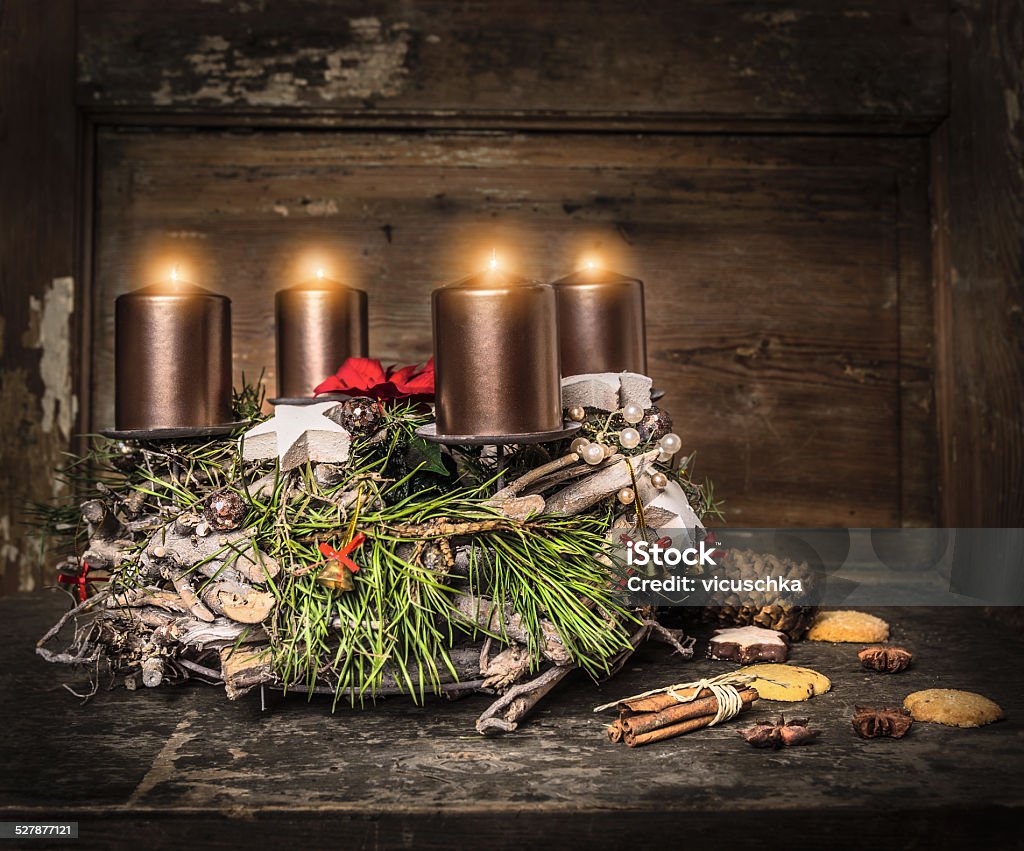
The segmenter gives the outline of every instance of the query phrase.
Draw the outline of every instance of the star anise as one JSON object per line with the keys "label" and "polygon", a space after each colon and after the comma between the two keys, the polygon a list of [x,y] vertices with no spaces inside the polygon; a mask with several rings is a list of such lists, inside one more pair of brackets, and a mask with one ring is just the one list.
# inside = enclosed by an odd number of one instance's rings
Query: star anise
{"label": "star anise", "polygon": [[808,719],[794,719],[787,722],[781,715],[776,722],[766,721],[760,721],[753,727],[737,731],[745,740],[754,747],[780,749],[778,748],[808,744],[820,735],[820,731],[807,729]]}
{"label": "star anise", "polygon": [[858,736],[865,739],[883,737],[902,738],[909,730],[913,722],[910,712],[902,707],[887,707],[878,709],[870,707],[856,706],[852,722],[854,730]]}
{"label": "star anise", "polygon": [[857,654],[864,668],[886,673],[899,673],[908,667],[913,657],[911,652],[901,647],[877,645],[865,648]]}

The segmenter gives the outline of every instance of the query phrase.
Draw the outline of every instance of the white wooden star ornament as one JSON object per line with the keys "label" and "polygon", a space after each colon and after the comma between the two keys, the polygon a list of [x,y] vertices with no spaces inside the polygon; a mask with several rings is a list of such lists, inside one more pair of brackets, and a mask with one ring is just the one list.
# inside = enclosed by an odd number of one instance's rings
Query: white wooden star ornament
{"label": "white wooden star ornament", "polygon": [[241,437],[243,458],[248,462],[279,457],[281,471],[293,470],[309,461],[339,463],[348,459],[351,437],[347,430],[326,415],[340,406],[338,402],[324,402],[307,405],[278,405],[273,417],[255,426]]}

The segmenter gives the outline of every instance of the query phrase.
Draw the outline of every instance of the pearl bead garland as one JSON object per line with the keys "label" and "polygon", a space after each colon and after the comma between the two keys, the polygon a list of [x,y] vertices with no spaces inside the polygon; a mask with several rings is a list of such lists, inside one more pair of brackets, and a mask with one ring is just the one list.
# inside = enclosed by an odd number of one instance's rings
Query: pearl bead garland
{"label": "pearl bead garland", "polygon": [[622,413],[623,417],[627,423],[634,424],[639,423],[645,417],[645,412],[642,407],[635,403],[631,403],[624,406]]}
{"label": "pearl bead garland", "polygon": [[636,496],[632,488],[624,487],[618,491],[617,497],[619,502],[624,505],[632,504],[635,500]]}
{"label": "pearl bead garland", "polygon": [[596,465],[602,462],[605,456],[605,447],[598,443],[590,443],[581,449],[581,454],[583,459],[587,464]]}
{"label": "pearl bead garland", "polygon": [[663,472],[655,472],[650,479],[652,486],[660,490],[664,489],[668,483],[668,478]]}
{"label": "pearl bead garland", "polygon": [[566,411],[569,419],[576,422],[581,422],[586,418],[586,413],[584,408],[580,406],[573,406]]}
{"label": "pearl bead garland", "polygon": [[670,457],[675,455],[682,447],[681,439],[678,434],[673,432],[663,436],[659,442],[659,448],[661,453]]}
{"label": "pearl bead garland", "polygon": [[641,441],[641,436],[638,430],[632,427],[628,427],[621,430],[619,434],[619,442],[622,447],[626,449],[632,449],[639,445]]}
{"label": "pearl bead garland", "polygon": [[583,450],[590,442],[586,437],[579,437],[572,442],[570,446],[570,452],[581,454]]}

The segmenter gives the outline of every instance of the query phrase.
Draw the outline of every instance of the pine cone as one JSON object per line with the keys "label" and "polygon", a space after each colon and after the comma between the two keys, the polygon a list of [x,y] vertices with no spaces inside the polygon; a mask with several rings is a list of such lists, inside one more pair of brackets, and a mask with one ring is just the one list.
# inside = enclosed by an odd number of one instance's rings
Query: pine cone
{"label": "pine cone", "polygon": [[354,397],[344,401],[332,418],[352,435],[366,435],[376,428],[381,419],[381,415],[377,403],[370,397]]}
{"label": "pine cone", "polygon": [[249,505],[239,494],[229,489],[222,489],[211,494],[206,500],[204,506],[204,517],[216,531],[227,531],[235,529],[242,525],[245,520],[249,510]]}
{"label": "pine cone", "polygon": [[[771,599],[765,594],[759,605],[750,605],[749,597],[758,595],[745,595],[746,599],[741,603],[737,597],[735,605],[704,607],[701,611],[701,620],[706,623],[714,623],[720,627],[753,625],[782,632],[793,640],[800,640],[812,625],[818,607],[807,605],[794,605]],[[806,562],[797,563],[791,560],[757,553],[751,550],[740,550],[730,549],[720,563],[725,573],[731,577],[741,579],[750,578],[754,579],[771,575],[793,579],[800,578],[806,595],[809,591],[813,577]]]}
{"label": "pine cone", "polygon": [[784,606],[777,604],[757,608],[745,606],[739,607],[704,607],[701,611],[703,623],[711,622],[723,627],[753,625],[782,632],[795,641],[801,639],[811,626],[818,608],[811,606]]}
{"label": "pine cone", "polygon": [[658,441],[673,430],[673,421],[668,413],[656,406],[652,406],[645,411],[645,416],[636,426],[644,441]]}

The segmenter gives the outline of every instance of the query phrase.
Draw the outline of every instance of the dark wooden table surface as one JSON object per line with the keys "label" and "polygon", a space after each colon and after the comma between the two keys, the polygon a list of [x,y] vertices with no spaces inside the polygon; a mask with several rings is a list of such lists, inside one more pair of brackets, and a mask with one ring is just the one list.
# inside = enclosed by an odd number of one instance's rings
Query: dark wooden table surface
{"label": "dark wooden table surface", "polygon": [[[598,688],[581,675],[561,685],[515,735],[488,740],[475,734],[472,721],[487,704],[485,695],[420,708],[394,698],[364,712],[341,707],[332,717],[329,700],[273,696],[263,712],[257,694],[231,704],[220,689],[201,685],[138,691],[102,691],[85,706],[60,686],[83,678],[34,656],[33,643],[61,612],[65,597],[39,593],[0,600],[0,681],[3,685],[0,820],[78,820],[82,847],[184,845],[199,848],[265,847],[291,841],[306,847],[525,847],[543,841],[563,847],[768,847],[1018,847],[1024,810],[1024,636],[970,609],[876,609],[893,624],[893,638],[916,652],[915,666],[901,675],[887,676],[860,670],[855,645],[797,644],[790,659],[831,676],[834,690],[803,704],[760,703],[747,717],[807,716],[824,734],[809,746],[774,752],[754,750],[738,737],[734,723],[637,750],[607,743],[593,706],[617,697],[727,669],[726,663],[674,661],[661,646],[646,647],[616,679]],[[1009,720],[973,731],[917,723],[905,740],[860,741],[848,722],[855,704],[898,704],[908,692],[930,686],[978,690],[1002,704]]]}

